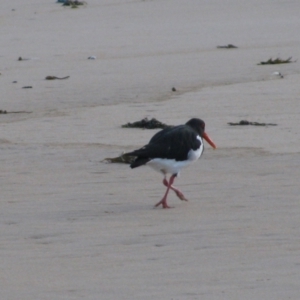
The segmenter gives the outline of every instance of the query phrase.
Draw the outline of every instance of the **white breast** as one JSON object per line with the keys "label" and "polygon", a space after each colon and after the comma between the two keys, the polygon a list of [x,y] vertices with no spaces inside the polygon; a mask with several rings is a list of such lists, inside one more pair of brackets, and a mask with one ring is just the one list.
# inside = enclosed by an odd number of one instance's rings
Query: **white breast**
{"label": "white breast", "polygon": [[199,159],[202,154],[204,149],[203,142],[203,141],[200,136],[197,136],[197,138],[200,142],[201,143],[199,149],[195,150],[190,150],[188,154],[188,160],[192,162]]}

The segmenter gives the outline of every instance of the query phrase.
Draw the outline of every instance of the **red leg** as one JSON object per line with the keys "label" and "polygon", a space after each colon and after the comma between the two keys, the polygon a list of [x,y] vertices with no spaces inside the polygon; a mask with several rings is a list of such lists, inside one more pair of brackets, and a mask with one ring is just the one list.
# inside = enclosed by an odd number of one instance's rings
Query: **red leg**
{"label": "red leg", "polygon": [[[181,200],[188,201],[180,190],[176,188],[172,185],[171,184],[170,189],[171,189],[176,193],[177,197]],[[163,184],[166,186],[168,186],[168,180],[167,182],[166,177],[164,177]]]}
{"label": "red leg", "polygon": [[176,174],[171,176],[168,184],[167,185],[167,189],[164,196],[163,196],[162,200],[158,202],[155,206],[156,207],[158,207],[161,203],[163,207],[164,208],[170,208],[172,207],[168,206],[167,201],[167,196],[169,191],[176,176]]}

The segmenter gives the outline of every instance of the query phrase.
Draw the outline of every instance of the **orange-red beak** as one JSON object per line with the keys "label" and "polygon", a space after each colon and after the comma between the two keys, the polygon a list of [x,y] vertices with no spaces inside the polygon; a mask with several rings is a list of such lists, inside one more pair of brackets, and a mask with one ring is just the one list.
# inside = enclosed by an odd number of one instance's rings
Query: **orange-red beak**
{"label": "orange-red beak", "polygon": [[211,146],[212,148],[216,149],[217,148],[215,144],[214,143],[207,134],[207,133],[204,132],[203,137]]}

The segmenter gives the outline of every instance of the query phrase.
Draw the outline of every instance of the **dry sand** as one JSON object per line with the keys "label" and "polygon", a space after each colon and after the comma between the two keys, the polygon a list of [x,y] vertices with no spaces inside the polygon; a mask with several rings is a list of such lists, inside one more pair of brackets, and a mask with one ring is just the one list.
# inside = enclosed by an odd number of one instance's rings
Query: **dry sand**
{"label": "dry sand", "polygon": [[[269,57],[300,59],[300,1],[259,1],[193,1],[189,0],[143,1],[89,0],[86,6],[74,10],[51,1],[17,0],[1,2],[0,23],[0,66],[1,110],[31,112],[0,115],[1,182],[0,239],[0,298],[12,300],[55,299],[229,299],[298,300],[300,293],[300,210],[299,206],[300,132],[299,126],[300,74],[299,62],[272,66],[257,66]],[[152,208],[164,193],[161,175],[146,167],[132,170],[126,165],[101,163],[105,157],[112,157],[145,144],[156,131],[121,129],[121,124],[152,116],[168,124],[180,124],[192,117],[201,117],[206,121],[207,131],[219,147],[215,151],[207,147],[201,160],[183,172],[176,182],[190,201],[182,203],[171,193],[168,201],[176,208],[168,210]],[[245,126],[230,127],[227,123],[243,120],[279,124],[267,127]],[[65,80],[45,81],[47,75],[71,77]],[[235,44],[239,49],[216,49],[217,45]],[[284,79],[271,74],[276,71],[282,72]],[[97,56],[95,60],[86,59],[92,55]],[[33,89],[21,89],[30,85]]]}

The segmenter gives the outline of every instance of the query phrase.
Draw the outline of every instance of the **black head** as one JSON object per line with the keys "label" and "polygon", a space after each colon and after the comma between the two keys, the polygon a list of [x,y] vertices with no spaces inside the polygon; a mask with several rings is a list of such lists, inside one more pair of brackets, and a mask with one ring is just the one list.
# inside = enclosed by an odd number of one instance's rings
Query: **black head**
{"label": "black head", "polygon": [[205,124],[203,120],[197,118],[193,118],[189,120],[186,124],[187,125],[194,129],[202,138],[205,131]]}
{"label": "black head", "polygon": [[216,146],[205,131],[205,124],[203,120],[196,118],[194,118],[190,120],[185,124],[188,126],[192,128],[198,133],[200,137],[204,139],[209,143],[212,148],[216,149]]}

